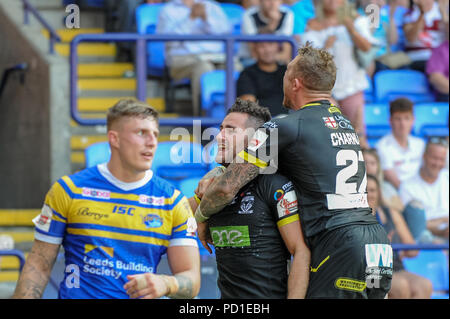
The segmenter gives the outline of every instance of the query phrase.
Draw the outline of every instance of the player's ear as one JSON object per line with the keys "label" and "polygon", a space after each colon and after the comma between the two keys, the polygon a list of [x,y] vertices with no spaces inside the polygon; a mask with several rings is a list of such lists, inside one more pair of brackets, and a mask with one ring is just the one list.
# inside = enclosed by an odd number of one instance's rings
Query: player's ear
{"label": "player's ear", "polygon": [[303,88],[304,86],[302,82],[299,78],[294,78],[293,81],[293,87],[292,85],[293,90],[297,91]]}
{"label": "player's ear", "polygon": [[119,146],[119,139],[118,132],[113,130],[109,130],[107,133],[108,140],[111,147],[112,149],[113,147],[118,148]]}

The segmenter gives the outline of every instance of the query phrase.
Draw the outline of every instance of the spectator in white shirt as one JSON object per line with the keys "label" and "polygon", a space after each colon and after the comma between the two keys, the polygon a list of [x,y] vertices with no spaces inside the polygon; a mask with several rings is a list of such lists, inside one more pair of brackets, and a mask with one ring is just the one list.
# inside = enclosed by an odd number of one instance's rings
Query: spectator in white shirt
{"label": "spectator in white shirt", "polygon": [[[294,28],[294,17],[293,13],[289,8],[282,6],[283,2],[282,0],[261,0],[259,5],[251,7],[245,11],[242,20],[242,34],[252,35],[261,34],[270,34],[292,36]],[[256,62],[257,55],[254,46],[250,42],[248,46],[243,43],[245,45],[241,45],[240,58],[244,66],[250,65]],[[288,64],[292,59],[292,54],[291,45],[286,42],[280,44],[280,49],[277,55],[277,60],[283,63]]]}
{"label": "spectator in white shirt", "polygon": [[[165,5],[161,10],[158,21],[156,33],[169,34],[194,35],[213,35],[231,33],[231,26],[226,15],[220,6],[216,1],[208,0],[172,0]],[[172,42],[166,42],[166,60],[171,78],[178,80],[185,78],[189,78],[191,82],[191,86],[193,110],[194,115],[200,115],[199,101],[200,91],[200,78],[203,73],[214,70],[218,66],[222,67],[225,62],[225,56],[223,42],[207,41],[174,41]]]}
{"label": "spectator in white shirt", "polygon": [[423,158],[423,163],[418,174],[402,182],[399,193],[404,204],[408,203],[413,200],[420,202],[424,206],[427,223],[427,229],[439,240],[448,242],[449,236],[449,175],[448,170],[444,170],[448,145],[446,139],[433,137],[427,144]]}
{"label": "spectator in white shirt", "polygon": [[408,98],[398,98],[390,103],[390,124],[393,131],[379,140],[376,146],[380,158],[385,180],[392,184],[397,190],[403,181],[415,175],[418,171],[420,167],[425,146],[425,142],[420,138],[412,136],[411,131],[414,125],[413,104]]}

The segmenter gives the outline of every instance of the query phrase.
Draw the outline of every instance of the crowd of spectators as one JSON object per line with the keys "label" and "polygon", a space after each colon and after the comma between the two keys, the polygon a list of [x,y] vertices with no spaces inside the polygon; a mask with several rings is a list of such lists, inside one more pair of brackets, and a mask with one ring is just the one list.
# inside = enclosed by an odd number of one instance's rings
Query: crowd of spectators
{"label": "crowd of spectators", "polygon": [[[106,18],[106,30],[116,32],[136,32],[135,11],[138,6],[147,3],[165,3],[158,22],[157,33],[194,34],[224,34],[232,32],[233,29],[219,3],[232,3],[240,5],[245,10],[242,16],[240,33],[245,34],[271,34],[291,36],[301,45],[309,41],[315,46],[327,48],[334,56],[338,68],[336,84],[332,94],[343,112],[352,122],[365,147],[364,92],[369,86],[366,74],[371,78],[374,74],[382,70],[403,68],[417,70],[427,75],[430,86],[434,91],[437,101],[448,101],[449,82],[448,77],[448,0],[216,0],[133,0],[127,1],[105,0]],[[180,42],[176,44],[167,42],[166,59],[170,77],[176,79],[187,78],[191,79],[193,114],[198,115],[202,112],[199,103],[199,78],[202,73],[222,67],[223,58],[217,53],[224,53],[223,46],[216,43],[198,43]],[[238,70],[258,64],[255,43],[239,43],[240,48],[236,54],[240,63],[235,65]],[[315,10],[315,16],[304,18],[306,27],[300,34],[294,34],[295,26],[293,21],[299,21],[291,7],[300,2],[308,2]],[[289,43],[278,43],[279,47],[276,54],[277,64],[287,64],[292,57]],[[119,60],[134,60],[133,43],[124,43],[119,46]],[[179,68],[180,56],[190,56],[182,62],[189,65],[188,70]]]}

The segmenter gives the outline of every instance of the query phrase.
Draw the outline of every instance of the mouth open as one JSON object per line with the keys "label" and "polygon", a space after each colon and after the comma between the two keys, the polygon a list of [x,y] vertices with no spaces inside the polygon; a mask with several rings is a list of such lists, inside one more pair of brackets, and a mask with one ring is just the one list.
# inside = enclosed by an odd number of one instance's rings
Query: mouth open
{"label": "mouth open", "polygon": [[142,156],[148,160],[149,160],[153,159],[153,153],[151,152],[145,152],[141,153]]}

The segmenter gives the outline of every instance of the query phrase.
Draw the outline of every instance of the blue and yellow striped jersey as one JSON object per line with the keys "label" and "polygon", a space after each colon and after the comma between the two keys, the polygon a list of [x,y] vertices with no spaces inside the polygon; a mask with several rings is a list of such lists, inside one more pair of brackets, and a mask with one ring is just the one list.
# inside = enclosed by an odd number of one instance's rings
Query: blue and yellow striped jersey
{"label": "blue and yellow striped jersey", "polygon": [[161,257],[169,246],[197,246],[196,235],[196,225],[191,208],[185,196],[167,182],[148,171],[143,181],[130,185],[119,181],[110,174],[105,163],[65,177],[58,180],[47,193],[41,213],[33,220],[35,224],[35,238],[45,242],[64,245],[66,269],[64,280],[60,284],[59,298],[129,298],[122,286],[127,282],[126,275],[148,272],[155,273]]}

